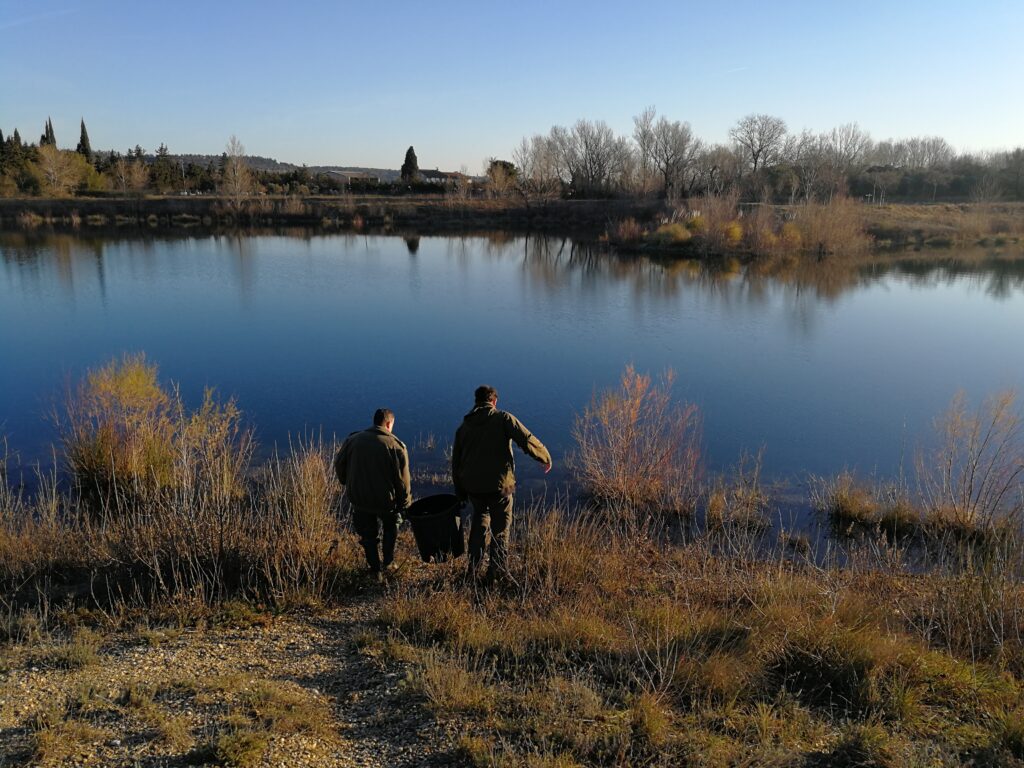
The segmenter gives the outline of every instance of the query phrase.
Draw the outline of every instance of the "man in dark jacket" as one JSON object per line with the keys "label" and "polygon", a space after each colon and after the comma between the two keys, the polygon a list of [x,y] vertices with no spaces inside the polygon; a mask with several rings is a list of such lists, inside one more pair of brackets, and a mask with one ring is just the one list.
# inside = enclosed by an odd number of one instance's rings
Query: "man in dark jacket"
{"label": "man in dark jacket", "polygon": [[475,404],[456,432],[452,452],[452,478],[458,498],[471,501],[473,513],[469,544],[469,568],[472,575],[476,575],[482,562],[488,532],[490,536],[488,575],[492,576],[505,574],[508,541],[512,519],[513,494],[515,486],[514,461],[511,445],[514,441],[525,453],[544,465],[545,473],[550,471],[552,462],[550,454],[543,444],[513,415],[497,409],[497,392],[493,387],[481,386],[475,390]]}
{"label": "man in dark jacket", "polygon": [[[363,547],[370,570],[378,574],[392,566],[401,515],[411,504],[411,483],[407,450],[405,444],[392,434],[395,418],[392,410],[382,408],[375,411],[372,428],[350,434],[337,454],[334,465],[337,476],[352,507],[354,527]],[[377,550],[382,543],[382,551]]]}

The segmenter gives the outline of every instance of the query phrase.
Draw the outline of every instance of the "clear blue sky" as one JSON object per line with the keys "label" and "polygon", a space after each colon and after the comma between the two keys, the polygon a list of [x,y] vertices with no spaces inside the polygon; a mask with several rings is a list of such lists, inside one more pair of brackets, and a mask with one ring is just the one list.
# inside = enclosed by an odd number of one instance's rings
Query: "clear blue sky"
{"label": "clear blue sky", "polygon": [[632,117],[649,104],[670,118],[689,121],[700,138],[724,142],[730,126],[747,113],[764,112],[784,118],[791,130],[825,130],[855,120],[876,139],[938,134],[961,150],[1001,149],[1024,144],[1024,3],[1019,0],[902,0],[735,2],[484,2],[268,2],[264,0],[155,3],[144,0],[0,0],[0,129],[36,141],[50,115],[60,147],[74,147],[83,116],[94,148],[123,150],[138,143],[150,151],[164,141],[172,152],[220,153],[231,133],[237,135],[249,152],[295,163],[399,167],[409,144],[415,145],[421,167],[479,172],[485,157],[507,157],[521,137],[581,118],[604,119],[621,134],[632,131]]}

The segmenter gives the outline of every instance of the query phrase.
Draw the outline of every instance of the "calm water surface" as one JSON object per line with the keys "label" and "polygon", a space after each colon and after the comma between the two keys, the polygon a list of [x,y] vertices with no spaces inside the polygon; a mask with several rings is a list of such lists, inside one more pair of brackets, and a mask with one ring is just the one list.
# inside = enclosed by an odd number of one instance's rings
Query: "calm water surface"
{"label": "calm water surface", "polygon": [[613,386],[628,362],[645,371],[676,370],[678,397],[696,402],[703,411],[706,449],[712,469],[732,466],[743,452],[763,449],[766,473],[792,479],[849,468],[891,476],[906,465],[958,388],[977,399],[1010,387],[1024,390],[1024,263],[1002,257],[946,253],[942,260],[853,270],[801,265],[776,276],[609,256],[558,238],[402,238],[349,236],[271,236],[122,239],[0,234],[0,431],[24,461],[45,457],[54,436],[44,417],[69,381],[124,352],[143,351],[193,404],[208,385],[237,399],[266,447],[312,431],[342,435],[367,425],[373,409],[384,404],[397,410],[396,432],[411,445],[431,433],[444,444],[469,406],[474,386],[487,382],[499,388],[502,406],[514,412],[559,455],[571,449],[571,423],[596,389]]}

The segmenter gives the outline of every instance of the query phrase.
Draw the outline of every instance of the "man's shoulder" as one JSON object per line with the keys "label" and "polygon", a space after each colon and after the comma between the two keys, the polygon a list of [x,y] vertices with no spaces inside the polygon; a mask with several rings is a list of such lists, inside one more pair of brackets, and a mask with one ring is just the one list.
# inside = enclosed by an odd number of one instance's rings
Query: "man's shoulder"
{"label": "man's shoulder", "polygon": [[507,411],[498,411],[497,413],[503,421],[510,425],[521,426],[521,421],[513,414]]}
{"label": "man's shoulder", "polygon": [[403,451],[408,451],[405,443],[392,433],[388,433],[379,437],[382,442],[389,447],[395,449],[399,449]]}

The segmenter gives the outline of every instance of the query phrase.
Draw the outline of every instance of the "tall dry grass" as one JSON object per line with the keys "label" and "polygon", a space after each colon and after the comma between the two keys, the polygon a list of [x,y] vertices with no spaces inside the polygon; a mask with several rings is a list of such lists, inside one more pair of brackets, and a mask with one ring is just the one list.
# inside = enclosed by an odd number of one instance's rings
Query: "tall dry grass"
{"label": "tall dry grass", "polygon": [[12,606],[69,600],[103,606],[146,606],[182,600],[206,605],[238,596],[279,605],[322,601],[346,584],[360,563],[354,541],[338,520],[339,492],[332,468],[333,447],[316,438],[300,442],[284,457],[279,456],[257,470],[252,467],[253,440],[233,402],[221,403],[208,391],[198,409],[188,409],[174,388],[160,385],[156,368],[140,357],[129,357],[88,373],[59,419],[71,487],[64,490],[55,478],[42,478],[39,492],[29,500],[5,486],[0,496],[0,580]]}
{"label": "tall dry grass", "polygon": [[[863,206],[858,202],[842,197],[836,197],[828,204],[811,202],[792,208],[793,222],[799,234],[799,244],[804,251],[845,256],[863,254],[870,248],[871,240],[866,231],[866,221]],[[791,235],[789,239],[795,241],[795,236]]]}
{"label": "tall dry grass", "polygon": [[[823,764],[842,765],[850,755],[889,755],[911,765],[1012,759],[1013,713],[1022,693],[1020,668],[1008,662],[1009,635],[1003,649],[981,640],[992,633],[971,624],[978,616],[967,611],[936,617],[936,607],[968,596],[951,574],[913,575],[880,555],[856,568],[792,557],[784,550],[762,550],[757,558],[723,556],[713,533],[675,544],[609,527],[600,517],[536,510],[515,543],[511,582],[503,588],[482,591],[451,585],[451,573],[434,571],[399,585],[381,607],[393,654],[414,665],[413,687],[442,716],[458,715],[481,765],[530,765],[541,754],[571,764],[804,764],[814,753]],[[972,646],[940,636],[939,632],[968,632],[977,642]]]}

